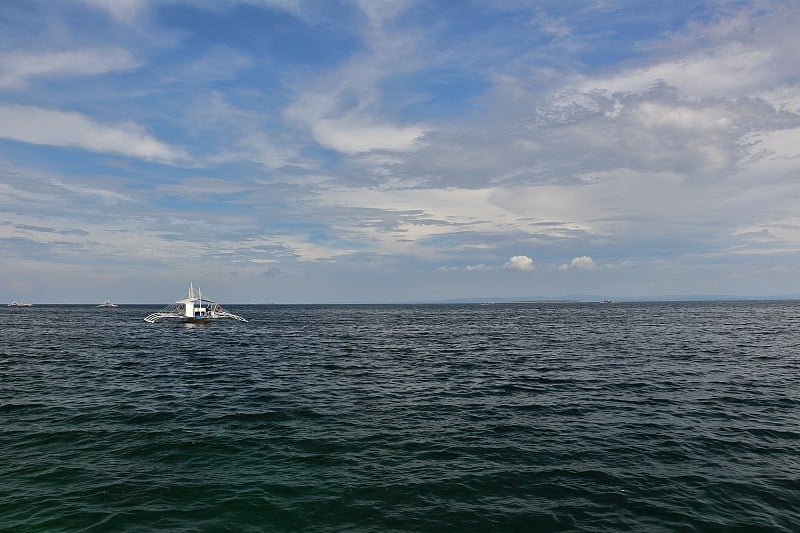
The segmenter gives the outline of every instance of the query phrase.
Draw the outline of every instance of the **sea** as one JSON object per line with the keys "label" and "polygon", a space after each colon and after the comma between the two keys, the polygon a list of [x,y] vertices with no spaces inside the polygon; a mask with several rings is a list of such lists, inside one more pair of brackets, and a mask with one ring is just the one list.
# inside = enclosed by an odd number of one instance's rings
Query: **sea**
{"label": "sea", "polygon": [[0,309],[0,531],[800,531],[800,301],[747,302],[551,303],[432,305],[243,305],[228,308],[249,321],[217,320],[201,326],[166,320],[151,325],[142,319],[162,306],[39,305]]}

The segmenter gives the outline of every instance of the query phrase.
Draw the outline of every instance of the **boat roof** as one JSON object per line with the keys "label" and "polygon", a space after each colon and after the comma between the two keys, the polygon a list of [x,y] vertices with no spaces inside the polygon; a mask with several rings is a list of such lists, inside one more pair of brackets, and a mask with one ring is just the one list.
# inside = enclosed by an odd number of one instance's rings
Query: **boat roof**
{"label": "boat roof", "polygon": [[191,303],[198,301],[201,301],[205,303],[219,303],[219,302],[206,298],[199,298],[196,297],[192,298],[187,298],[179,300],[174,303],[178,304],[182,304]]}

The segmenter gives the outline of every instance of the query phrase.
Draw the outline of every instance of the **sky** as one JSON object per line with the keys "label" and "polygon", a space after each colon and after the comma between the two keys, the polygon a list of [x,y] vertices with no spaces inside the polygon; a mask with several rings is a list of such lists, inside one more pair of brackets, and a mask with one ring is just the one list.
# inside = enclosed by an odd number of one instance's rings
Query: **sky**
{"label": "sky", "polygon": [[181,296],[190,282],[218,301],[233,303],[323,303],[435,301],[469,297],[563,297],[585,295],[616,299],[686,295],[785,296],[800,292],[800,2],[693,0],[670,2],[614,0],[575,1],[247,0],[7,0],[0,3],[0,301],[168,303]]}

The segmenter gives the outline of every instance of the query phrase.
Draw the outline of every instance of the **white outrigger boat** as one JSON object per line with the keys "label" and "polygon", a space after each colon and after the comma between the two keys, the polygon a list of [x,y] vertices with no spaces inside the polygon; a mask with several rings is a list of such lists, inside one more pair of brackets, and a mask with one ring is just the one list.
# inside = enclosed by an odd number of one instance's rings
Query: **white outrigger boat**
{"label": "white outrigger boat", "polygon": [[176,318],[181,319],[185,322],[196,323],[207,323],[210,319],[227,318],[231,318],[243,322],[248,322],[245,318],[223,310],[221,304],[212,300],[207,299],[203,299],[201,291],[198,288],[197,295],[191,283],[186,297],[168,306],[159,312],[153,313],[144,318],[145,322],[154,323],[163,318]]}
{"label": "white outrigger boat", "polygon": [[118,305],[113,303],[109,300],[107,300],[103,303],[96,306],[99,308],[114,308],[118,307]]}

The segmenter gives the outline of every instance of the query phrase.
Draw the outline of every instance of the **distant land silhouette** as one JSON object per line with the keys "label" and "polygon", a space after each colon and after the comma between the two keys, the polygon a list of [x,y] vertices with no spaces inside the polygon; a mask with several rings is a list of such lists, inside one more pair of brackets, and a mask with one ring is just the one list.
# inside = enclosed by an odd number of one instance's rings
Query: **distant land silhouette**
{"label": "distant land silhouette", "polygon": [[757,295],[749,296],[714,294],[653,295],[649,296],[617,296],[613,295],[579,294],[581,295],[551,296],[487,297],[469,297],[431,301],[421,301],[417,303],[448,303],[452,304],[465,303],[554,303],[601,302],[608,300],[615,302],[634,302],[697,301],[743,301],[776,300],[800,300],[800,294],[774,295]]}

